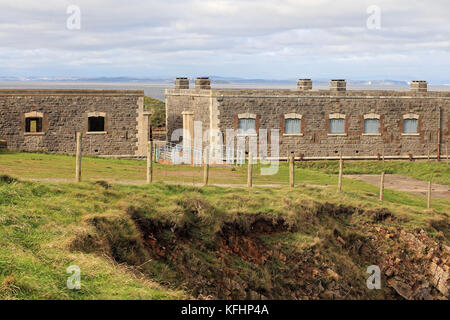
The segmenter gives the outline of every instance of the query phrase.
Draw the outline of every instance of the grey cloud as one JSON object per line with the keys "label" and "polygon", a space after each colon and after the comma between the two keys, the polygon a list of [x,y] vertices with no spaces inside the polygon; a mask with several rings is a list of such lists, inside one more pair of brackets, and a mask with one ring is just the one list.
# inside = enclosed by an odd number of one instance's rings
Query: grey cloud
{"label": "grey cloud", "polygon": [[[74,0],[73,4],[80,5],[82,16],[82,28],[78,31],[66,30],[66,8],[73,1],[37,0],[3,0],[0,4],[0,63],[6,63],[9,67],[3,69],[11,73],[16,70],[31,70],[48,65],[50,71],[57,64],[59,70],[93,70],[102,65],[132,72],[143,69],[150,73],[154,70],[192,70],[199,67],[209,72],[222,73],[234,70],[238,73],[266,68],[274,75],[292,65],[305,66],[302,61],[309,59],[317,68],[328,67],[353,60],[356,64],[365,61],[377,61],[372,74],[382,67],[391,65],[395,70],[401,60],[410,61],[425,57],[434,52],[438,59],[448,60],[450,32],[450,7],[447,0],[418,1],[354,0],[170,0],[163,1]],[[382,30],[367,30],[366,25],[368,14],[365,9],[371,5],[377,5],[381,8]],[[442,67],[441,79],[448,70],[448,63]]]}

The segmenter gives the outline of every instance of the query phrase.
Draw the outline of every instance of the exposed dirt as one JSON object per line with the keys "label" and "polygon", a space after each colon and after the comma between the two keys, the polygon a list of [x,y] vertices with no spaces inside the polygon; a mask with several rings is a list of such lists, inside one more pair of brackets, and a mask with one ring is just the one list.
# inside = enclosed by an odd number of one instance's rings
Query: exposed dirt
{"label": "exposed dirt", "polygon": [[[419,180],[413,178],[395,174],[385,174],[385,188],[399,191],[412,193],[421,195],[426,196],[428,188],[428,182]],[[441,198],[445,198],[450,199],[450,187],[448,186],[437,184],[432,184],[432,197]],[[372,175],[360,174],[358,175],[345,175],[345,177],[360,180],[373,185],[379,186],[380,182],[380,175]]]}
{"label": "exposed dirt", "polygon": [[[221,299],[449,299],[450,248],[441,242],[430,238],[424,230],[409,231],[394,226],[396,219],[387,209],[365,211],[357,208],[316,203],[311,207],[300,207],[297,217],[289,219],[283,216],[270,218],[265,214],[239,215],[231,220],[226,220],[208,203],[200,199],[187,199],[182,202],[184,209],[183,220],[154,220],[138,208],[130,207],[124,216],[110,220],[102,217],[92,219],[87,222],[96,228],[97,234],[75,238],[73,249],[105,252],[120,263],[126,263],[140,268],[151,276],[163,276],[170,271],[177,276],[167,280],[178,287],[184,287],[196,298],[210,297]],[[374,264],[381,269],[382,290],[368,290],[366,268]],[[290,237],[312,231],[316,240],[312,242],[295,241]],[[430,228],[448,229],[448,220],[436,220]],[[210,214],[215,217],[214,222],[203,219]],[[156,271],[149,266],[156,262]]]}

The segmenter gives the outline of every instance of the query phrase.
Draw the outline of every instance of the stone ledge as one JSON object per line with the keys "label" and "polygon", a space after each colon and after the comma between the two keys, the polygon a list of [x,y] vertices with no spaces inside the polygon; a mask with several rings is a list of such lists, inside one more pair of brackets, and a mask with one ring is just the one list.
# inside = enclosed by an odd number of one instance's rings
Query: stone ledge
{"label": "stone ledge", "polygon": [[25,131],[24,136],[43,136],[47,133],[43,132],[26,132]]}
{"label": "stone ledge", "polygon": [[405,136],[420,136],[420,133],[403,133],[400,135]]}
{"label": "stone ledge", "polygon": [[144,90],[114,90],[92,89],[0,89],[0,96],[17,95],[88,95],[111,96],[144,96]]}
{"label": "stone ledge", "polygon": [[288,137],[300,137],[305,136],[301,133],[291,134],[285,133],[284,132],[283,136]]}

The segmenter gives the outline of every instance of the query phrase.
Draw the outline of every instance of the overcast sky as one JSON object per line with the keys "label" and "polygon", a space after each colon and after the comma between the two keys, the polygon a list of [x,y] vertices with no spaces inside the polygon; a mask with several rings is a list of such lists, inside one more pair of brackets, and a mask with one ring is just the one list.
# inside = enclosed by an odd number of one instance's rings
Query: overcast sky
{"label": "overcast sky", "polygon": [[[70,0],[0,0],[0,76],[131,76],[136,77],[217,76],[275,79],[302,78],[393,79],[402,80],[423,79],[438,83],[450,83],[450,0],[192,0]],[[67,22],[76,28],[76,22],[66,10],[71,5],[79,6],[81,12],[80,29],[68,29]],[[380,8],[380,21],[376,17],[373,6]]]}

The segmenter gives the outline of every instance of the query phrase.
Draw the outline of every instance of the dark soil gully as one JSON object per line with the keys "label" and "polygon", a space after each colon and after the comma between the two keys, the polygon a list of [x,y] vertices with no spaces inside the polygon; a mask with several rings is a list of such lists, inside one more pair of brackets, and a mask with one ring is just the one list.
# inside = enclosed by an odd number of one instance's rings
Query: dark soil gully
{"label": "dark soil gully", "polygon": [[[184,288],[197,298],[240,299],[449,299],[449,289],[450,249],[444,244],[428,236],[424,230],[412,232],[395,226],[395,219],[388,210],[367,211],[343,206],[338,207],[328,204],[315,204],[313,208],[300,210],[294,220],[282,217],[270,219],[263,215],[243,215],[219,222],[216,229],[208,222],[203,221],[197,208],[209,208],[207,203],[198,203],[194,205],[186,205],[186,218],[183,223],[164,222],[149,218],[137,209],[130,208],[127,215],[137,235],[123,232],[123,237],[111,238],[105,230],[105,223],[96,222],[100,242],[105,243],[105,236],[109,243],[109,253],[118,261],[138,266],[151,259],[142,270],[150,276],[176,287]],[[369,265],[377,265],[381,270],[381,290],[368,290],[366,281],[369,276],[366,272]],[[295,241],[297,235],[308,235],[309,242]],[[96,247],[91,236],[88,247]],[[118,226],[124,223],[109,222]]]}

